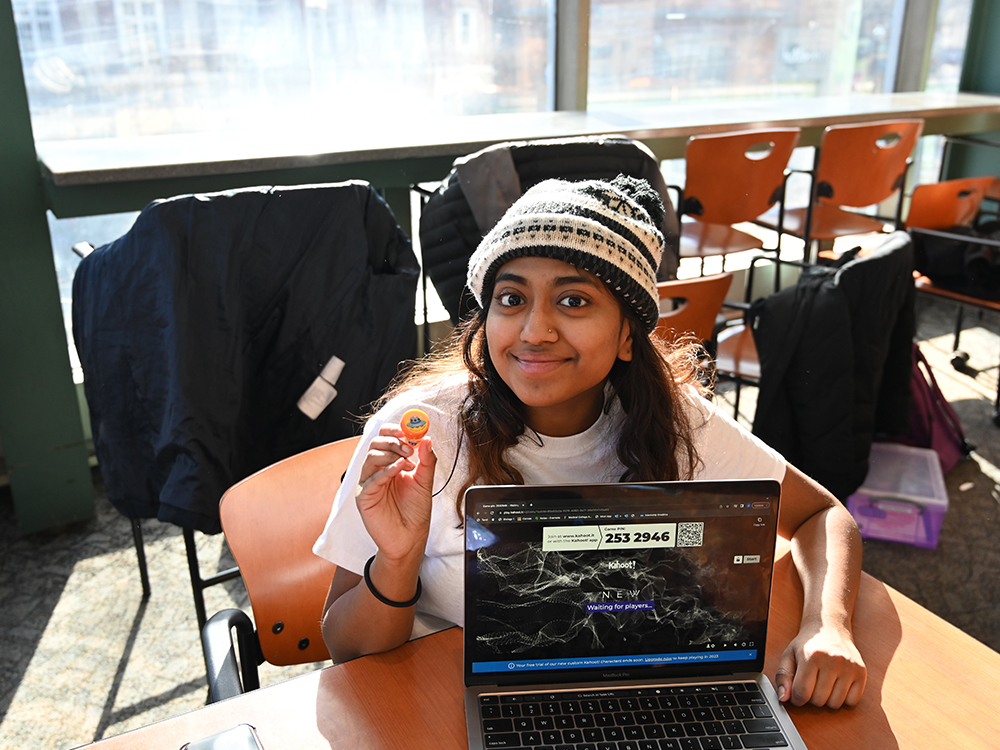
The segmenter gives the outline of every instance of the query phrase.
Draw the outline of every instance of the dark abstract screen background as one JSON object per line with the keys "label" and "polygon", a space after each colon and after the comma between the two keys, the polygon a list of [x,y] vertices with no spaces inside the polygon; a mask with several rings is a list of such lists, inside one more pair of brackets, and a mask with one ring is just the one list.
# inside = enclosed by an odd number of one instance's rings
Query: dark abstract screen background
{"label": "dark abstract screen background", "polygon": [[[503,529],[508,538],[468,553],[476,615],[465,622],[476,633],[476,660],[558,658],[702,651],[711,645],[750,641],[763,648],[769,591],[765,582],[773,560],[773,543],[766,532],[755,530],[749,519],[706,522],[705,542],[702,547],[564,551],[542,551],[541,527],[528,523],[511,531],[510,525]],[[732,549],[761,554],[760,565],[732,565]],[[589,612],[586,606],[610,602],[651,607]]]}

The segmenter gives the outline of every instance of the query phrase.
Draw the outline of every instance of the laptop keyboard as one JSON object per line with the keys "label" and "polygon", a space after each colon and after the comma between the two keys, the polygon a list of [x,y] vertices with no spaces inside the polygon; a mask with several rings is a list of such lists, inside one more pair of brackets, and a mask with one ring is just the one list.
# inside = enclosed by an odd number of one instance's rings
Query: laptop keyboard
{"label": "laptop keyboard", "polygon": [[489,749],[545,748],[552,750],[726,750],[780,748],[788,745],[757,684],[739,682],[708,685],[585,691],[480,695],[479,700],[485,747]]}

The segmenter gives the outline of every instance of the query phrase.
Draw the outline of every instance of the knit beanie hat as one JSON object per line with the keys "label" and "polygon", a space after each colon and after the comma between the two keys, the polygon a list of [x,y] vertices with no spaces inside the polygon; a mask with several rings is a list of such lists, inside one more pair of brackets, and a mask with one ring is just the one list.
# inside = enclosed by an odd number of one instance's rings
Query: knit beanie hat
{"label": "knit beanie hat", "polygon": [[496,274],[504,263],[519,257],[538,256],[561,260],[595,275],[607,284],[611,291],[631,306],[649,333],[655,328],[659,315],[659,299],[656,287],[656,275],[665,243],[660,229],[665,211],[659,195],[645,180],[620,175],[611,181],[595,180],[576,182],[553,179],[544,181],[527,190],[511,207],[481,242],[469,261],[467,284],[482,309],[488,304]]}

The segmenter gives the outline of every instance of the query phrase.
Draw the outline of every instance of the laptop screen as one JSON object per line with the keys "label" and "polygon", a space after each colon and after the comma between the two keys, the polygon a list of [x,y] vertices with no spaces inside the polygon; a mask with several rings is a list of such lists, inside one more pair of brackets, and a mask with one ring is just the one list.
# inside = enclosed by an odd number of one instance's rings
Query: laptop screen
{"label": "laptop screen", "polygon": [[597,485],[472,487],[466,494],[465,684],[507,684],[718,675],[762,670],[778,510],[779,483],[771,480],[712,482],[667,482]]}

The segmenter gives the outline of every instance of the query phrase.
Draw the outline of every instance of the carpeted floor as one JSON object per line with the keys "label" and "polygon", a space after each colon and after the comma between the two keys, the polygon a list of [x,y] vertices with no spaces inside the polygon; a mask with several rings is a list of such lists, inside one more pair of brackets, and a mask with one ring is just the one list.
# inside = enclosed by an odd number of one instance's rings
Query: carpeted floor
{"label": "carpeted floor", "polygon": [[942,525],[939,547],[934,550],[872,540],[865,541],[865,570],[918,602],[993,649],[1000,651],[1000,546],[997,541],[1000,530],[1000,428],[993,424],[1000,346],[995,331],[1000,331],[1000,316],[990,314],[978,321],[974,312],[966,315],[970,330],[963,331],[959,347],[970,355],[967,372],[956,371],[950,364],[953,338],[954,306],[922,301],[918,309],[918,338],[940,386],[961,420],[967,438],[976,448],[970,459],[961,462],[945,478],[950,504]]}
{"label": "carpeted floor", "polygon": [[[4,647],[0,652],[0,747],[49,750],[70,748],[203,705],[207,693],[182,536],[177,528],[151,521],[144,522],[153,596],[143,603],[129,525],[100,494],[100,476],[94,475],[98,493],[96,519],[66,529],[19,537],[8,488],[0,486],[0,625]],[[911,597],[995,650],[1000,650],[1000,485],[1000,431],[991,421],[997,383],[1000,319],[971,320],[961,343],[971,355],[967,374],[950,367],[952,308],[920,304],[918,337],[977,452],[946,477],[951,506],[944,520],[939,548],[930,551],[892,542],[865,541],[865,570]],[[233,564],[221,536],[197,536],[203,571],[223,570]],[[206,591],[208,613],[230,606],[248,607],[245,591],[238,580]],[[319,665],[283,669],[264,666],[262,680],[267,685]],[[745,408],[753,409],[750,393]]]}

